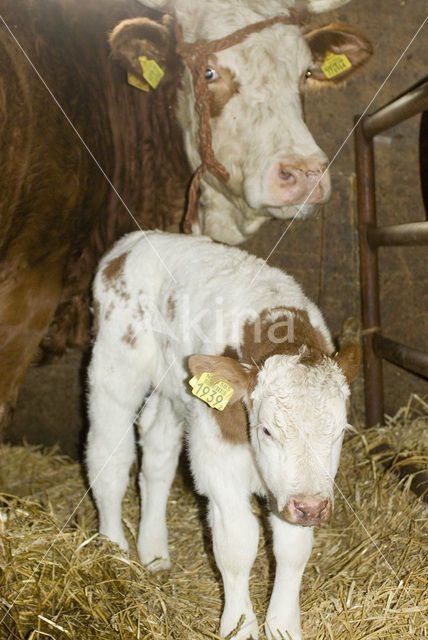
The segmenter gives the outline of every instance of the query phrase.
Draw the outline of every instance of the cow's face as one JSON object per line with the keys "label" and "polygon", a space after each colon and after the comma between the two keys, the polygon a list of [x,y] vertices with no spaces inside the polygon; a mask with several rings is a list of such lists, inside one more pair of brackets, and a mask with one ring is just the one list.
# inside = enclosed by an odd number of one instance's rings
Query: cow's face
{"label": "cow's face", "polygon": [[[295,213],[297,205],[302,205],[303,214],[309,213],[317,203],[326,202],[330,193],[330,182],[327,166],[327,157],[315,142],[303,120],[302,103],[306,72],[313,64],[310,49],[297,26],[278,24],[259,33],[250,35],[244,42],[211,56],[208,61],[206,76],[211,96],[211,126],[215,156],[228,170],[230,177],[226,184],[209,173],[205,174],[204,181],[228,198],[241,200],[252,210],[271,214],[276,217],[289,217]],[[200,164],[199,145],[199,120],[195,115],[193,91],[191,75],[187,72],[180,96],[178,115],[183,129],[187,154],[194,169]],[[243,25],[232,19],[228,31],[233,31]],[[225,32],[215,29],[214,36]]]}
{"label": "cow's face", "polygon": [[343,437],[347,427],[346,402],[349,395],[349,387],[343,372],[333,359],[326,356],[315,363],[302,362],[299,355],[294,356],[276,355],[268,359],[259,373],[256,386],[250,397],[249,411],[251,426],[251,440],[259,468],[271,497],[271,508],[287,521],[302,525],[314,525],[328,520],[332,509],[333,485],[338,466]]}
{"label": "cow's face", "polygon": [[[209,88],[210,102],[209,126],[212,134],[212,147],[217,161],[225,167],[230,176],[226,183],[207,170],[202,178],[199,212],[200,231],[220,241],[235,244],[250,236],[268,217],[288,218],[297,215],[305,216],[329,197],[330,189],[327,157],[317,145],[303,121],[302,98],[307,82],[329,84],[346,79],[371,56],[371,44],[348,25],[330,25],[303,35],[299,26],[278,22],[234,45],[211,55],[201,71]],[[294,1],[267,0],[263,3],[246,0],[237,5],[229,0],[140,0],[143,4],[166,11],[161,23],[142,18],[125,21],[114,28],[110,40],[114,57],[122,60],[133,74],[142,73],[138,59],[143,55],[156,60],[165,70],[164,83],[177,76],[174,27],[174,20],[180,25],[185,42],[193,43],[202,39],[209,41],[221,39],[248,25],[284,14]],[[185,149],[192,169],[196,170],[201,164],[200,143],[201,137],[199,116],[195,107],[194,79],[186,66],[178,93],[177,117],[183,133]],[[330,83],[320,68],[327,53],[345,54],[351,65]],[[309,0],[309,9],[326,9],[330,3],[337,5],[342,0]]]}

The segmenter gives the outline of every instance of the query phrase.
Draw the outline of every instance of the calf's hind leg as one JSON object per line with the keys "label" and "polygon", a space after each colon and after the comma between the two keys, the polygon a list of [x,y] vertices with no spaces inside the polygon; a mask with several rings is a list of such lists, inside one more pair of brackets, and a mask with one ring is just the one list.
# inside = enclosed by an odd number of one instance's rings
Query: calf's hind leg
{"label": "calf's hind leg", "polygon": [[134,458],[135,450],[134,422],[141,402],[147,390],[142,384],[140,375],[133,363],[128,361],[124,353],[115,358],[113,344],[107,350],[103,344],[95,343],[93,356],[89,370],[89,408],[90,426],[88,434],[86,457],[89,481],[99,514],[99,531],[127,551],[128,545],[123,530],[121,518],[121,505],[127,487],[130,467]]}
{"label": "calf's hind leg", "polygon": [[140,417],[139,423],[141,436],[140,440],[142,447],[142,464],[139,478],[141,497],[141,517],[139,529],[138,548],[141,561],[152,571],[167,570],[170,566],[166,520],[166,513],[169,491],[175,475],[182,442],[183,430],[183,425],[170,399],[155,393],[149,400]]}

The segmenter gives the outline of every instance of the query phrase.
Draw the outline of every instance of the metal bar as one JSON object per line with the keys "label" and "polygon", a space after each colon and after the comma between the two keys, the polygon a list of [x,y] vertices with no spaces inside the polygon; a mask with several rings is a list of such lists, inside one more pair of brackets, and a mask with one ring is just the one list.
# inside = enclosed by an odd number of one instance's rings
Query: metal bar
{"label": "metal bar", "polygon": [[377,456],[378,461],[381,462],[386,470],[391,470],[397,473],[401,479],[409,476],[413,476],[410,486],[411,490],[419,496],[421,496],[424,502],[428,503],[428,472],[415,464],[416,463],[401,453],[397,453],[386,443],[382,443],[370,449],[370,454]]}
{"label": "metal bar", "polygon": [[381,246],[409,246],[424,245],[428,244],[428,222],[421,222],[393,225],[371,228],[368,229],[368,239],[371,249]]}
{"label": "metal bar", "polygon": [[357,184],[358,222],[360,261],[360,273],[363,335],[362,339],[364,375],[366,422],[368,427],[383,423],[384,410],[382,360],[374,353],[373,342],[374,333],[380,329],[380,319],[378,265],[377,251],[370,246],[368,239],[368,231],[376,226],[374,163],[373,146],[372,141],[367,139],[364,133],[364,127],[365,117],[355,128]]}
{"label": "metal bar", "polygon": [[412,348],[393,340],[387,338],[379,334],[373,335],[373,347],[375,352],[378,357],[383,358],[399,366],[416,374],[428,378],[428,353]]}
{"label": "metal bar", "polygon": [[423,112],[420,123],[419,138],[419,156],[420,178],[422,196],[424,204],[426,216],[425,216],[428,220],[428,110]]}
{"label": "metal bar", "polygon": [[428,78],[418,86],[371,114],[365,117],[363,125],[364,132],[367,138],[372,138],[378,134],[423,111],[428,109]]}

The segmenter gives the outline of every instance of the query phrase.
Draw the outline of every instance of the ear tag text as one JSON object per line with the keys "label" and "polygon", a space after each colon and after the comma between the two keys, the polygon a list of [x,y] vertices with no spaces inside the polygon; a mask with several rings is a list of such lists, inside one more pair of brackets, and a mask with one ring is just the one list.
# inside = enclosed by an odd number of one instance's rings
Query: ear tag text
{"label": "ear tag text", "polygon": [[211,407],[220,411],[224,410],[234,391],[233,389],[226,380],[215,380],[215,377],[213,373],[203,372],[199,378],[193,376],[189,382],[189,383],[192,388],[192,393]]}
{"label": "ear tag text", "polygon": [[321,69],[325,76],[329,79],[341,74],[348,69],[352,68],[352,65],[348,57],[344,54],[335,54],[331,52],[327,51],[324,62],[321,66]]}

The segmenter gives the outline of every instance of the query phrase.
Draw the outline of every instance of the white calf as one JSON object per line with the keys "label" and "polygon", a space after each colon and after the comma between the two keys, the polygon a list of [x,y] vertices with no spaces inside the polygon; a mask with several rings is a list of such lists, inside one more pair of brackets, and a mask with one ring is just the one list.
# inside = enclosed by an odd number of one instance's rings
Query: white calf
{"label": "white calf", "polygon": [[[343,434],[347,426],[346,409],[350,381],[358,372],[359,346],[350,342],[334,357],[331,339],[319,310],[305,296],[291,277],[240,250],[217,244],[204,237],[186,237],[157,232],[147,234],[136,232],[124,237],[102,260],[94,283],[94,303],[97,331],[89,373],[89,403],[90,425],[87,449],[88,475],[99,512],[100,531],[126,550],[127,544],[121,524],[121,504],[134,454],[134,420],[138,423],[143,451],[140,479],[142,507],[138,546],[141,561],[153,570],[170,567],[165,516],[168,495],[186,430],[191,464],[197,490],[209,497],[209,519],[212,529],[215,558],[223,578],[225,598],[220,630],[223,637],[232,631],[244,613],[245,619],[233,639],[258,638],[258,626],[249,597],[248,582],[258,543],[258,525],[248,500],[253,492],[268,497],[276,563],[276,577],[266,619],[266,633],[271,640],[289,636],[300,640],[299,590],[302,573],[312,548],[312,526],[328,520],[332,508],[333,480],[337,470]],[[205,372],[228,382],[235,391],[223,412],[209,407],[190,393],[189,372],[198,379]]]}

